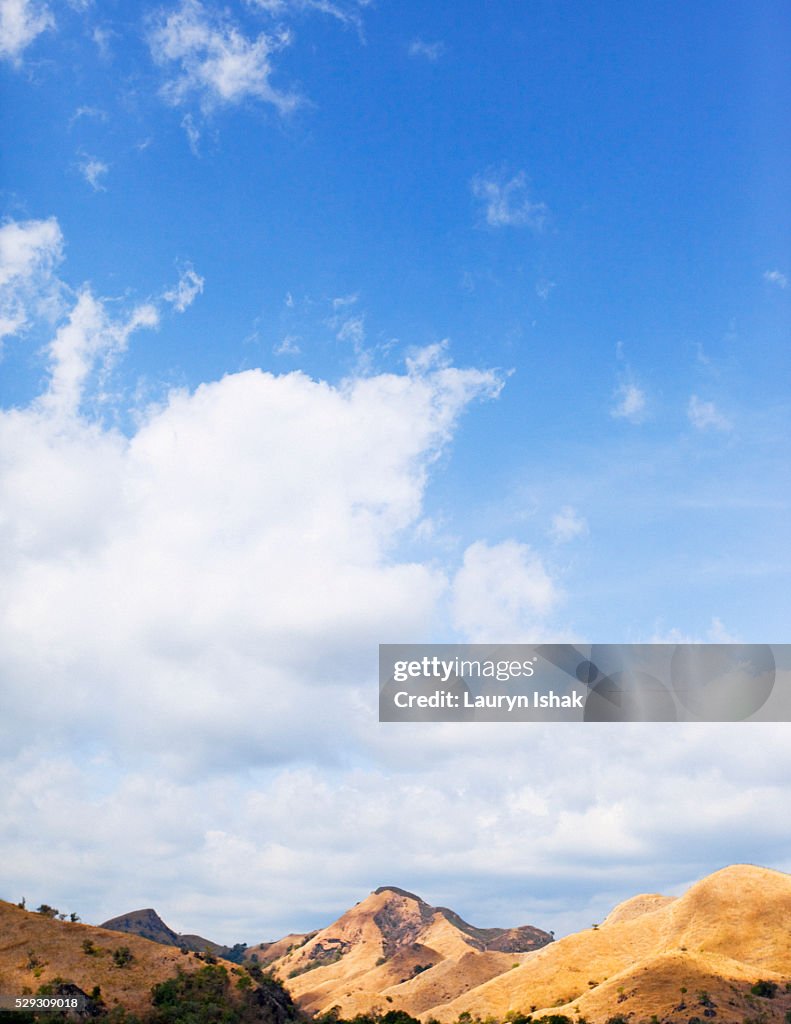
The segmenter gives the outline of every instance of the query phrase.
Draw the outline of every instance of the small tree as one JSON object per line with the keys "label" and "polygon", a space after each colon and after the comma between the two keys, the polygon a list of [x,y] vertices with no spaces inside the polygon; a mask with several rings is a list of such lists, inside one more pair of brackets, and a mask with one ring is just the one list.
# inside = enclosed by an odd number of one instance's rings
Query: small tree
{"label": "small tree", "polygon": [[123,946],[113,950],[113,959],[115,966],[122,968],[126,967],[133,962],[134,956],[128,946]]}

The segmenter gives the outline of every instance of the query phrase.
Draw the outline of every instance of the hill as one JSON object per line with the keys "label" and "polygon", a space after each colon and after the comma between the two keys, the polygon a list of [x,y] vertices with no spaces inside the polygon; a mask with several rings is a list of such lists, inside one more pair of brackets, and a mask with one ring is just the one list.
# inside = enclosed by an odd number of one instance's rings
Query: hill
{"label": "hill", "polygon": [[336,1006],[345,1017],[390,1003],[414,1013],[454,998],[508,970],[524,956],[552,941],[552,935],[530,926],[515,928],[476,928],[447,908],[433,907],[414,894],[394,886],[381,887],[326,928],[306,936],[270,963],[271,970],[284,982],[302,1007],[311,1012],[324,1012]]}
{"label": "hill", "polygon": [[[159,1024],[163,1013],[152,1003],[152,991],[156,985],[164,1006],[170,1000],[188,1007],[210,1002],[219,1008],[228,1024],[238,1020],[268,1024],[299,1024],[302,1018],[286,992],[254,972],[226,961],[209,962],[201,955],[128,933],[121,936],[118,932],[81,923],[58,920],[0,900],[0,993],[7,995],[36,994],[44,985],[56,990],[63,985],[72,986],[91,998],[90,1016],[101,1016],[106,1012],[130,1011],[141,1019]],[[174,1023],[182,1018],[174,1013],[164,1015]],[[24,1018],[14,1013],[13,1018],[21,1024]]]}
{"label": "hill", "polygon": [[[785,989],[791,975],[791,941],[787,924],[791,918],[791,876],[742,864],[718,871],[695,884],[678,900],[649,895],[632,898],[614,909],[602,925],[566,937],[529,956],[518,968],[493,978],[463,996],[429,1008],[441,1022],[455,1021],[461,1013],[502,1018],[511,1013],[582,1015],[594,1023],[618,1014],[635,1021],[684,1021],[714,1017],[718,1022],[783,1021],[791,1005],[791,993]],[[765,998],[750,991],[759,980],[777,984],[776,998]]]}
{"label": "hill", "polygon": [[225,946],[204,938],[198,935],[177,933],[167,925],[151,907],[115,917],[101,924],[100,928],[139,936],[160,944],[173,946],[199,953],[205,953],[239,962],[241,961],[244,944],[232,947]]}

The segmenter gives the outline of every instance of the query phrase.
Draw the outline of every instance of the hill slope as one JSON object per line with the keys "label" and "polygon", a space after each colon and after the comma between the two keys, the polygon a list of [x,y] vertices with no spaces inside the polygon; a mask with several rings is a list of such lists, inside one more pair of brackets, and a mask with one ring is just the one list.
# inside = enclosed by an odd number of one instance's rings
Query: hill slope
{"label": "hill slope", "polygon": [[[661,1019],[687,1022],[690,1018],[715,1016],[718,1021],[782,1020],[791,1003],[791,994],[785,992],[785,984],[791,977],[791,876],[742,864],[721,870],[695,884],[680,899],[668,900],[653,895],[634,898],[616,908],[601,927],[570,935],[529,956],[518,968],[494,978],[461,997],[430,1009],[440,1021],[453,1021],[465,1010],[474,1015],[504,1017],[509,1011],[581,1014],[596,1022],[621,1013],[637,1020]],[[779,997],[770,1000],[753,997],[749,988],[761,978],[779,984]],[[716,1006],[710,1007],[695,994],[706,993]]]}
{"label": "hill slope", "polygon": [[511,968],[523,955],[552,941],[550,934],[529,926],[511,929],[473,927],[447,908],[432,907],[413,894],[390,885],[378,889],[328,927],[312,935],[270,963],[273,970],[306,1010],[323,1012],[335,1006],[346,1016],[391,1002],[401,1008],[414,1010],[451,999]]}
{"label": "hill slope", "polygon": [[[197,955],[132,934],[125,934],[84,924],[59,921],[0,900],[0,993],[7,995],[35,994],[42,985],[68,983],[90,996],[98,985],[102,1004],[96,999],[93,1009],[122,1007],[144,1019],[153,1013],[152,987],[172,981],[183,989],[190,988],[181,979],[197,978],[212,970],[211,986],[215,993],[224,987],[228,993],[219,995],[223,1008],[247,1006],[247,1020],[276,1024],[299,1024],[299,1015],[287,994],[271,985],[255,983],[244,968],[228,962],[210,967]],[[242,988],[237,983],[246,977]]]}
{"label": "hill slope", "polygon": [[154,942],[202,953],[207,952],[215,956],[237,959],[231,948],[196,935],[177,933],[167,925],[151,907],[115,917],[104,922],[99,926],[104,929],[136,935]]}

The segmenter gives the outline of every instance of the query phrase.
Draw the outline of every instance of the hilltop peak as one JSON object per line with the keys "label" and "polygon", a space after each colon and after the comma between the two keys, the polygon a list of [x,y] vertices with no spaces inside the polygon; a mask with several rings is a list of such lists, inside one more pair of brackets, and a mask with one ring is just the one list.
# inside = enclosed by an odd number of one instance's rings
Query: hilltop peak
{"label": "hilltop peak", "polygon": [[391,885],[384,885],[386,886],[381,886],[374,890],[372,895],[378,896],[384,893],[392,893],[399,896],[410,899],[422,904],[426,902],[413,893],[397,886]]}

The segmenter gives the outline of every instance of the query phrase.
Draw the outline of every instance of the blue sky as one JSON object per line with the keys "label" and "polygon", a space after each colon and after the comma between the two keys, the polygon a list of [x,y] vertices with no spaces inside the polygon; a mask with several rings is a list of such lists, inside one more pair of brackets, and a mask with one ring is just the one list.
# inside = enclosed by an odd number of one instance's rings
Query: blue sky
{"label": "blue sky", "polygon": [[[502,743],[508,768],[470,771],[459,731],[389,733],[373,721],[376,643],[404,640],[789,641],[789,333],[791,329],[790,10],[782,2],[394,4],[385,0],[186,0],[130,6],[108,0],[0,0],[3,107],[0,428],[6,601],[0,667],[5,683],[7,825],[15,839],[6,888],[23,885],[50,904],[75,898],[98,919],[154,900],[175,926],[253,941],[315,922],[300,900],[314,847],[338,841],[330,820],[370,820],[371,847],[356,855],[341,841],[332,873],[308,889],[320,917],[383,882],[405,885],[474,916],[509,910],[514,877],[548,894],[523,907],[557,932],[605,913],[607,901],[642,887],[677,886],[733,858],[780,866],[778,829],[757,812],[772,803],[786,727],[762,732],[743,769],[755,787],[749,807],[724,759],[733,727],[706,727],[711,764],[697,764],[701,733],[684,728],[671,741],[678,758],[642,764],[643,779],[664,778],[648,834],[637,802],[621,791],[611,743],[636,773],[642,745],[620,734],[573,739],[565,769],[541,779],[543,795],[513,796],[530,760],[516,735],[480,730],[475,757]],[[206,880],[241,859],[279,882],[252,910]],[[117,826],[54,859],[51,807]],[[408,794],[446,824],[428,840],[418,827],[397,862],[383,837],[404,825]],[[682,857],[660,822],[689,786],[691,831]],[[117,833],[141,828],[132,893],[115,864]],[[572,859],[578,833],[602,848],[602,867],[580,877]],[[692,810],[714,792],[723,804],[707,825]],[[519,874],[518,840],[546,850]],[[188,806],[189,828],[171,836],[167,817]],[[289,833],[291,803],[316,825]],[[164,820],[145,816],[153,778]],[[531,742],[551,752],[558,735],[537,729]],[[600,765],[578,793],[571,781],[589,763]],[[621,852],[607,865],[607,835],[615,832]],[[421,751],[407,770],[399,750]]]}

